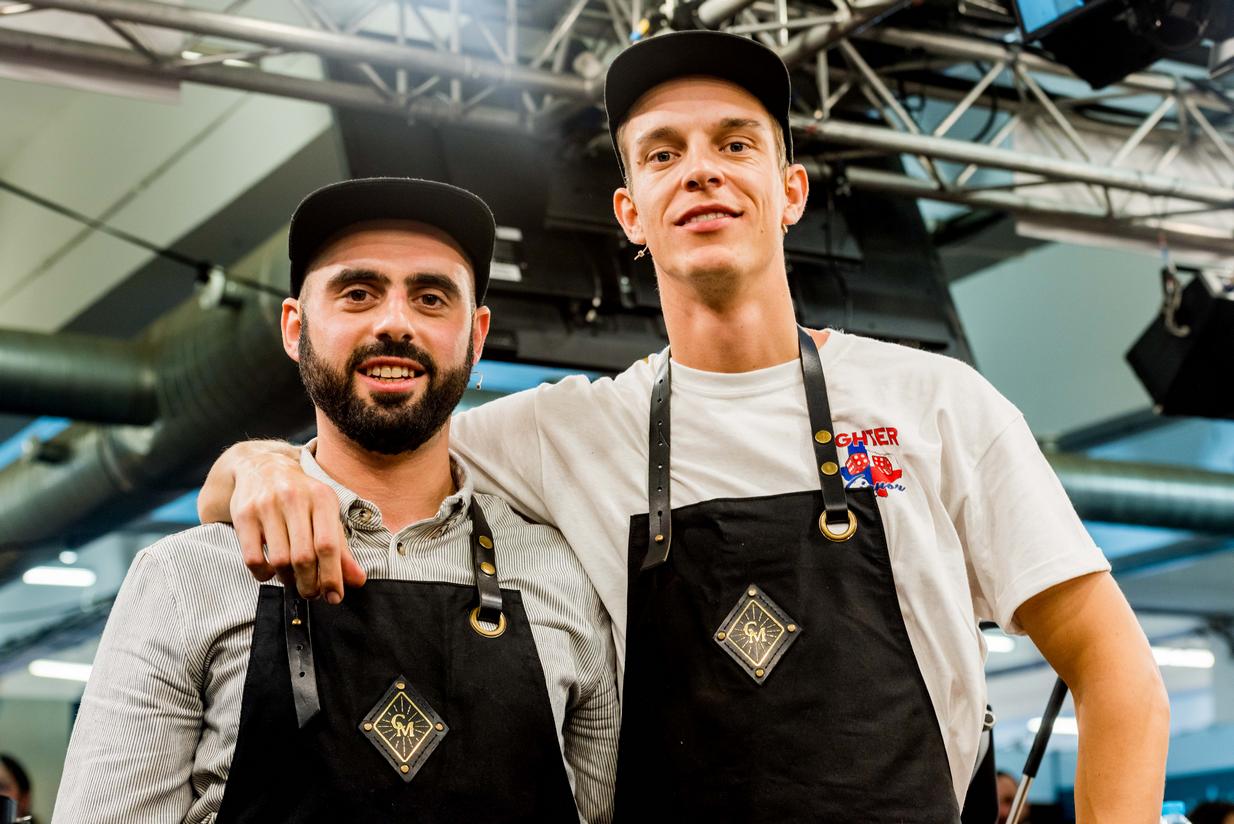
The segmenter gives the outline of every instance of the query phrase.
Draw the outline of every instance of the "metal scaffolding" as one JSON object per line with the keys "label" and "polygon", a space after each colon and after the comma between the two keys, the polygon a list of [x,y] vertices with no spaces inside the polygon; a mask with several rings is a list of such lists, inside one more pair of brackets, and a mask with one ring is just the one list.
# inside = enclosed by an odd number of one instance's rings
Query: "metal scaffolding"
{"label": "metal scaffolding", "polygon": [[[1201,76],[1143,71],[1095,94],[1065,68],[1014,44],[977,36],[896,27],[905,0],[707,0],[693,9],[694,23],[752,36],[777,49],[795,73],[794,128],[801,158],[819,180],[1017,214],[1035,220],[1150,241],[1161,240],[1234,257],[1234,102]],[[485,127],[545,133],[564,118],[599,103],[605,66],[621,48],[649,32],[649,17],[662,11],[675,21],[673,6],[653,8],[642,0],[476,0],[463,7],[459,0],[371,0],[344,13],[325,0],[281,0],[297,25],[242,15],[238,0],[225,13],[139,0],[32,0],[0,6],[0,18],[52,9],[96,17],[121,36],[127,47],[106,46],[0,28],[0,60],[123,76],[207,84],[413,118],[475,122]],[[281,57],[314,54],[337,68],[326,79],[287,73]],[[161,54],[147,45],[143,27],[182,32],[190,39],[176,54]],[[918,158],[903,175],[862,167],[862,158],[882,153]],[[968,127],[974,120],[987,122],[977,135]]]}

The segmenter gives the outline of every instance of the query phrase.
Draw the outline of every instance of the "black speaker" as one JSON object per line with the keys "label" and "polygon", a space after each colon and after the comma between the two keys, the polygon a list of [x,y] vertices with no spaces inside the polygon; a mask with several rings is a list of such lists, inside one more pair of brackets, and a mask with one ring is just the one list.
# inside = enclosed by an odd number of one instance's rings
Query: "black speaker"
{"label": "black speaker", "polygon": [[1172,324],[1168,324],[1164,313],[1158,316],[1127,353],[1127,360],[1154,400],[1161,414],[1234,419],[1234,285],[1212,272],[1199,272],[1183,290]]}

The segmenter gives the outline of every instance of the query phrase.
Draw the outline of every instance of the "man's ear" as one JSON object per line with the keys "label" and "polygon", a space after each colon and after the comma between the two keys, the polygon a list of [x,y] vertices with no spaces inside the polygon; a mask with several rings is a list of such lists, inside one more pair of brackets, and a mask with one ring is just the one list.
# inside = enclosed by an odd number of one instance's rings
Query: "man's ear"
{"label": "man's ear", "polygon": [[302,326],[302,313],[300,300],[293,298],[286,298],[283,302],[280,322],[283,347],[288,356],[295,362],[299,362],[300,337]]}
{"label": "man's ear", "polygon": [[782,220],[785,226],[795,225],[802,218],[807,203],[809,191],[809,183],[808,174],[804,166],[800,164],[793,164],[785,170],[785,186],[786,202]]}
{"label": "man's ear", "polygon": [[626,187],[621,187],[615,190],[613,197],[613,203],[614,213],[628,240],[632,243],[641,246],[647,242],[641,224],[640,218],[631,191]]}
{"label": "man's ear", "polygon": [[490,309],[486,306],[478,306],[475,311],[473,318],[471,343],[473,351],[473,361],[478,363],[481,358],[484,346],[490,326],[491,318]]}

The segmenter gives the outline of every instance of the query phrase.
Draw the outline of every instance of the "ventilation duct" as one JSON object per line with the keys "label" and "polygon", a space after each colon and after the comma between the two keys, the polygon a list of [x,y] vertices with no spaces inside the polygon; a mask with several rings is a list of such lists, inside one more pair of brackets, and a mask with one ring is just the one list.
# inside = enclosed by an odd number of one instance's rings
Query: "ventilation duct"
{"label": "ventilation duct", "polygon": [[[29,566],[55,554],[67,542],[79,543],[105,532],[199,484],[210,464],[229,443],[249,437],[284,437],[302,430],[312,422],[312,409],[304,395],[294,363],[283,353],[278,326],[279,300],[274,296],[245,291],[208,306],[191,299],[157,321],[131,346],[86,337],[14,332],[0,333],[0,410],[48,414],[95,413],[95,417],[139,421],[158,410],[146,425],[74,424],[26,457],[0,471],[0,581],[10,580]],[[37,366],[57,379],[36,380],[22,393],[11,395],[9,390],[28,378]],[[97,391],[97,402],[91,410],[90,397]]]}

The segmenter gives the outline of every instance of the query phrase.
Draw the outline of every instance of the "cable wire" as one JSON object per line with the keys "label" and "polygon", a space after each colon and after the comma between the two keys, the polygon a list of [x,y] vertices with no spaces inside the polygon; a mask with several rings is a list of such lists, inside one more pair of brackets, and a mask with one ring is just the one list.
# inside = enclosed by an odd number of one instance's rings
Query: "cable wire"
{"label": "cable wire", "polygon": [[129,232],[114,227],[106,223],[5,180],[0,178],[0,189],[10,193],[50,211],[98,231],[141,248],[163,258],[192,269],[200,282],[205,283],[213,271],[221,271],[227,280],[247,288],[281,297],[287,297],[285,290],[254,280],[232,274],[220,265],[206,259],[196,259],[171,248],[160,246]]}

